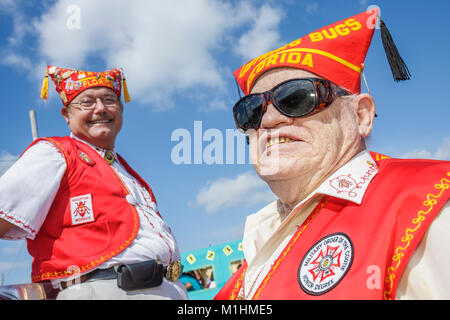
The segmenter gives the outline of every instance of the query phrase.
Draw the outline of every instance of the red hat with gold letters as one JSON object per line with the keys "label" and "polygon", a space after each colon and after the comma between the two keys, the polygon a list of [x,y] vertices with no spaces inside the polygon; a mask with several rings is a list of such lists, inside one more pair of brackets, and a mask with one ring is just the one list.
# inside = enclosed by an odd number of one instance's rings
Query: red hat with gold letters
{"label": "red hat with gold letters", "polygon": [[[249,94],[257,78],[266,71],[281,67],[290,67],[302,69],[313,73],[330,81],[352,93],[360,93],[361,74],[364,67],[364,61],[373,36],[377,20],[379,16],[379,9],[375,7],[364,12],[322,28],[275,50],[262,55],[246,63],[234,72],[237,82],[245,95]],[[409,71],[399,54],[390,34],[381,18],[380,21],[380,29],[384,47],[395,81],[410,79]]]}
{"label": "red hat with gold letters", "polygon": [[72,69],[61,68],[54,66],[47,66],[46,73],[41,91],[41,97],[46,101],[48,94],[48,77],[50,76],[54,83],[64,105],[67,106],[78,94],[87,89],[94,87],[107,87],[113,90],[120,99],[122,86],[123,84],[124,96],[124,101],[129,103],[130,99],[125,79],[122,71],[118,69],[114,69],[102,72],[94,72],[80,71]]}

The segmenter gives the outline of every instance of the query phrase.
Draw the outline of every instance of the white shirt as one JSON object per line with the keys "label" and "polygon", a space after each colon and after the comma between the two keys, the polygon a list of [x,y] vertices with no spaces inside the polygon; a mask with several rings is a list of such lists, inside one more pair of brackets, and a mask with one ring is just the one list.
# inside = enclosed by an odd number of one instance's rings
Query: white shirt
{"label": "white shirt", "polygon": [[[351,201],[360,205],[367,188],[373,178],[378,173],[378,169],[369,152],[365,150],[357,155],[333,174],[307,197],[294,208],[288,216],[284,218],[280,200],[274,201],[256,213],[247,217],[244,233],[243,244],[243,251],[248,264],[240,294],[244,295],[247,299],[252,297],[297,229],[296,225],[301,225],[320,201],[323,195],[327,195]],[[411,258],[399,282],[396,295],[396,299],[450,299],[450,274],[446,268],[450,263],[450,256],[443,253],[448,252],[447,244],[450,240],[449,230],[450,226],[450,203],[448,202],[433,221]]]}
{"label": "white shirt", "polygon": [[[19,159],[0,179],[0,217],[15,225],[2,237],[6,239],[20,239],[25,238],[34,239],[45,220],[49,209],[53,202],[66,168],[66,161],[58,148],[49,141],[40,141],[28,149]],[[137,209],[140,221],[140,227],[133,243],[123,251],[97,267],[103,269],[119,264],[126,264],[140,262],[151,259],[159,260],[162,264],[167,265],[181,258],[177,244],[169,226],[158,216],[156,205],[151,199],[149,192],[132,176],[118,160],[114,151],[116,161],[111,166],[122,181],[132,196],[127,196],[127,201]],[[95,150],[103,157],[106,150],[95,147],[71,134],[72,137],[81,141]],[[185,297],[172,297],[177,300]],[[165,278],[163,286],[168,285]]]}

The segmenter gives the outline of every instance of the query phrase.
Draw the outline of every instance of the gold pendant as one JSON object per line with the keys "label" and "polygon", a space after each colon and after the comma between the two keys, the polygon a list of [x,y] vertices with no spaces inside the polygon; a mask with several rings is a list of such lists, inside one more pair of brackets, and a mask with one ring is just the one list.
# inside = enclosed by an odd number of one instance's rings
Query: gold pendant
{"label": "gold pendant", "polygon": [[104,155],[104,158],[106,162],[110,165],[114,162],[115,158],[113,153],[110,151],[106,151]]}

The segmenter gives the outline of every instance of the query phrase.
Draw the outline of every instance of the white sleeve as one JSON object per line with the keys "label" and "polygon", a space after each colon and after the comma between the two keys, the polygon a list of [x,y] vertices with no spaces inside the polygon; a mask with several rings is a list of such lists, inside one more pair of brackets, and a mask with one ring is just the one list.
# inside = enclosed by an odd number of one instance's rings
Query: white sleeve
{"label": "white sleeve", "polygon": [[64,156],[61,152],[53,143],[46,141],[39,141],[25,152],[8,171],[3,174],[0,178],[0,217],[15,225],[14,227],[4,234],[2,238],[7,239],[21,239],[25,238],[34,239],[43,223],[52,204],[67,166]]}
{"label": "white sleeve", "polygon": [[396,299],[413,299],[428,300],[441,299],[446,300],[450,299],[450,274],[448,270],[450,263],[450,256],[448,253],[448,244],[450,241],[450,201],[448,201],[433,221],[416,249],[410,259],[399,282],[396,295]]}

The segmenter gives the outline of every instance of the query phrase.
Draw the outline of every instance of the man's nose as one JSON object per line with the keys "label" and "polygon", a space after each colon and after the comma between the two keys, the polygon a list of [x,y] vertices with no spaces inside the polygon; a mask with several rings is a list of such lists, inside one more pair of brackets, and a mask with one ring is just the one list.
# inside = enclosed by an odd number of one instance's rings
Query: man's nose
{"label": "man's nose", "polygon": [[94,109],[95,112],[102,112],[106,111],[107,108],[106,107],[103,103],[103,100],[100,98],[96,98],[96,103]]}
{"label": "man's nose", "polygon": [[266,110],[262,117],[260,127],[263,128],[276,128],[280,126],[291,124],[293,122],[293,118],[284,115],[277,110],[270,101],[268,101],[266,106]]}

